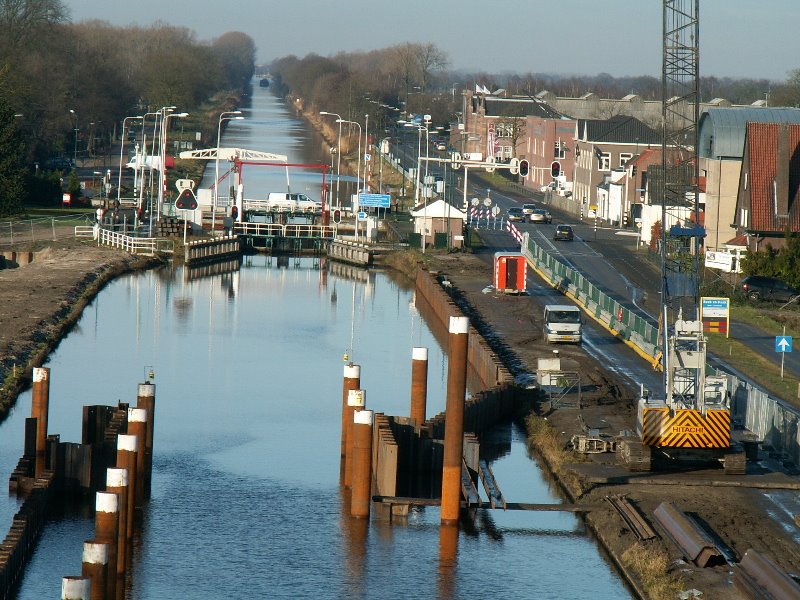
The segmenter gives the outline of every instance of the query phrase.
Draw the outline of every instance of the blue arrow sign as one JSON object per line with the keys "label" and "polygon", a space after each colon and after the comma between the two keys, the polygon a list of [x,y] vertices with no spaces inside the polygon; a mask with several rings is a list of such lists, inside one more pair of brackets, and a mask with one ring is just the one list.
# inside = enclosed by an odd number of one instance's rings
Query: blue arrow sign
{"label": "blue arrow sign", "polygon": [[775,336],[775,351],[781,353],[792,352],[792,336],[781,335],[783,336]]}

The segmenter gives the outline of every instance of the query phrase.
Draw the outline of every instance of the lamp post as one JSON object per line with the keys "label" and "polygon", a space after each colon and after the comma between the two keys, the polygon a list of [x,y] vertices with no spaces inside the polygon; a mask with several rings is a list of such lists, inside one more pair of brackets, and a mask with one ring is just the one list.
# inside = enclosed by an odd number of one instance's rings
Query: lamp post
{"label": "lamp post", "polygon": [[367,162],[367,155],[370,155],[369,149],[368,130],[369,115],[368,112],[365,116],[364,141],[365,142],[364,149],[364,192],[367,193],[367,183],[368,179],[367,174],[368,167]]}
{"label": "lamp post", "polygon": [[324,111],[320,111],[320,115],[325,115],[338,117],[336,122],[339,124],[337,143],[337,168],[336,172],[337,176],[336,189],[336,203],[335,208],[339,208],[340,175],[341,155],[341,146],[342,118],[340,114]]}
{"label": "lamp post", "polygon": [[241,115],[241,110],[236,110],[234,111],[229,111],[221,112],[219,117],[218,126],[217,145],[215,155],[215,178],[213,199],[212,214],[211,236],[215,237],[215,223],[216,209],[218,202],[219,170],[219,155],[220,149],[221,127],[223,121],[236,120],[243,120],[244,117],[232,115]]}
{"label": "lamp post", "polygon": [[[418,128],[418,155],[416,179],[415,200],[415,205],[419,198],[420,180],[421,152],[421,136],[423,129],[426,133],[426,159],[428,158],[429,150],[428,142],[429,132],[428,125],[430,121],[429,115],[425,115],[425,125],[410,123],[405,125]],[[426,248],[427,224],[427,199],[423,199],[424,204],[423,209],[423,223],[421,241],[421,250],[424,255]],[[426,160],[426,178],[427,176],[428,160]]]}
{"label": "lamp post", "polygon": [[118,204],[120,200],[121,188],[121,184],[123,164],[123,152],[125,140],[125,132],[126,124],[128,120],[144,120],[144,116],[128,116],[123,119],[122,133],[121,140],[120,152],[119,169],[118,179],[117,196],[117,200]]}
{"label": "lamp post", "polygon": [[77,163],[77,148],[78,126],[77,128],[78,122],[78,117],[76,113],[73,109],[68,109],[75,119],[74,129],[74,140],[73,163],[73,168],[75,168]]}
{"label": "lamp post", "polygon": [[185,112],[180,113],[174,113],[164,114],[162,121],[160,140],[160,161],[159,170],[160,174],[159,179],[158,199],[157,203],[158,219],[160,222],[166,183],[166,149],[168,124],[170,118],[184,118],[190,115]]}
{"label": "lamp post", "polygon": [[359,129],[358,143],[358,147],[356,183],[356,196],[358,193],[358,189],[360,181],[361,169],[361,145],[362,129],[360,123],[353,121],[340,119],[336,121],[340,123],[347,123],[356,125]]}

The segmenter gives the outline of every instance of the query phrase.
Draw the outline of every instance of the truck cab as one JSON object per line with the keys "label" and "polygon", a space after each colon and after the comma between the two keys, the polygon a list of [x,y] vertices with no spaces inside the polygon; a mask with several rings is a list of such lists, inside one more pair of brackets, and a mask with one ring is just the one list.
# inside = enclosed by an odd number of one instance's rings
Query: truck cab
{"label": "truck cab", "polygon": [[564,342],[581,344],[582,340],[582,316],[579,307],[568,305],[547,305],[544,310],[543,323],[543,335],[546,343]]}

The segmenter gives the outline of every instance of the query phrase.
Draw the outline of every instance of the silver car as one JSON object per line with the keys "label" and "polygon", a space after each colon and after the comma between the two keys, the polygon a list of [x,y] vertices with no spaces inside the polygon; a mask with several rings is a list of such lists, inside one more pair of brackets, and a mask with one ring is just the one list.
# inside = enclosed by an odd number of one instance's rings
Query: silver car
{"label": "silver car", "polygon": [[552,216],[547,210],[543,209],[535,209],[530,215],[530,221],[533,223],[552,223]]}

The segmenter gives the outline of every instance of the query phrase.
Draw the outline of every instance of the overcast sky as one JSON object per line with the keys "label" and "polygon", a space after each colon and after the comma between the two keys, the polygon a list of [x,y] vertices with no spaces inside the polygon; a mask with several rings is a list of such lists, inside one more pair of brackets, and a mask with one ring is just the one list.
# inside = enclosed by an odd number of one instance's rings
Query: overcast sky
{"label": "overcast sky", "polygon": [[[100,19],[115,25],[137,24],[147,26],[158,20],[192,29],[200,40],[209,41],[228,31],[243,31],[255,40],[260,62],[291,54],[302,57],[311,52],[326,56],[341,51],[372,50],[404,42],[433,42],[448,54],[451,68],[490,72],[596,74],[661,76],[662,1],[658,0],[520,0],[403,0],[397,3],[380,0],[238,0],[233,2],[196,0],[65,0],[73,20]],[[700,0],[700,75],[765,78],[783,82],[790,70],[800,68],[800,0]]]}

